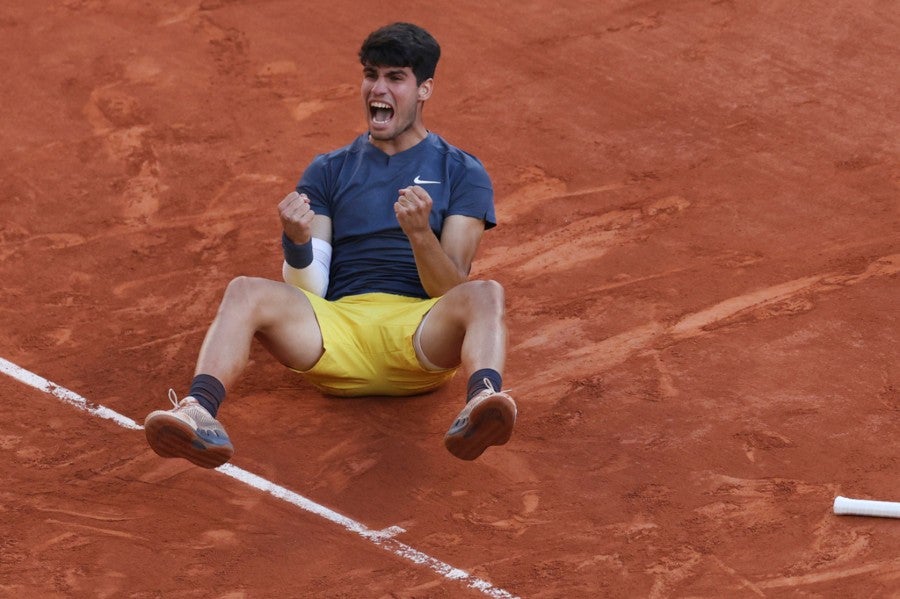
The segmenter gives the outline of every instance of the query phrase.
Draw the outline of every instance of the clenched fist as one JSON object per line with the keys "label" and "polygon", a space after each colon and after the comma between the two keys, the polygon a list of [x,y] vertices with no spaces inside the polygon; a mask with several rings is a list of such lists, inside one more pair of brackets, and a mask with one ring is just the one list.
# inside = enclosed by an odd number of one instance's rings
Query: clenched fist
{"label": "clenched fist", "polygon": [[416,185],[399,190],[399,196],[394,205],[394,211],[400,225],[407,237],[430,230],[429,218],[433,202],[429,194],[420,186]]}
{"label": "clenched fist", "polygon": [[300,194],[295,191],[287,195],[278,205],[279,214],[285,234],[294,243],[300,245],[307,243],[311,238],[311,224],[315,213],[310,207],[310,199],[304,194]]}

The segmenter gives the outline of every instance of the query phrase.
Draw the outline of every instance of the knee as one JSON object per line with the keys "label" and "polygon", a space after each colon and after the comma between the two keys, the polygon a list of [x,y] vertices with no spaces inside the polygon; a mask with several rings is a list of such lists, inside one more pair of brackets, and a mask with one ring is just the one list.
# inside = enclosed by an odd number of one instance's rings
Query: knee
{"label": "knee", "polygon": [[492,280],[480,280],[470,282],[471,286],[470,293],[471,302],[476,309],[488,311],[500,317],[504,316],[505,310],[505,292],[503,287],[499,282]]}
{"label": "knee", "polygon": [[251,310],[259,303],[259,279],[245,276],[238,276],[230,281],[226,288],[219,308],[220,312],[230,310]]}

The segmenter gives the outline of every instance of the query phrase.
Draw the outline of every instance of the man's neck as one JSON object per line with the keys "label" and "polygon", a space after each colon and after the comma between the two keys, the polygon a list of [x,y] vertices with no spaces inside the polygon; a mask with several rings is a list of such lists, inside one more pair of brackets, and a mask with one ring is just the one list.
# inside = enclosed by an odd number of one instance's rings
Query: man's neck
{"label": "man's neck", "polygon": [[369,135],[369,142],[374,146],[386,154],[390,156],[400,153],[413,147],[425,139],[428,134],[428,130],[422,125],[418,125],[412,127],[397,137],[389,140],[378,140]]}

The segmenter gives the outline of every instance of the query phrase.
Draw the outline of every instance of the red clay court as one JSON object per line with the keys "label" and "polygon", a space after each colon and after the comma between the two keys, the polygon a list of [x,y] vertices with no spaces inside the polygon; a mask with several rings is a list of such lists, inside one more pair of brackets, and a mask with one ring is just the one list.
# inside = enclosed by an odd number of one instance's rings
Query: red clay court
{"label": "red clay court", "polygon": [[[0,147],[2,299],[0,309],[0,434],[0,595],[14,597],[416,598],[499,597],[883,597],[900,595],[900,521],[833,515],[834,496],[900,501],[898,354],[900,123],[900,17],[891,1],[475,2],[298,2],[70,0],[26,3],[6,0],[0,10]],[[250,367],[220,413],[237,450],[228,473],[157,458],[139,431],[71,406],[73,393],[139,424],[150,410],[166,407],[168,387],[185,392],[200,344],[228,280],[240,274],[280,278],[278,204],[314,155],[346,144],[364,128],[356,53],[367,32],[396,19],[417,22],[433,32],[444,52],[424,118],[429,128],[483,160],[494,181],[500,226],[485,235],[473,276],[498,280],[506,286],[511,347],[504,382],[519,403],[519,422],[511,442],[467,464],[446,453],[440,438],[462,405],[464,376],[432,395],[406,399],[324,397],[256,346]],[[9,363],[59,386],[23,383]]]}

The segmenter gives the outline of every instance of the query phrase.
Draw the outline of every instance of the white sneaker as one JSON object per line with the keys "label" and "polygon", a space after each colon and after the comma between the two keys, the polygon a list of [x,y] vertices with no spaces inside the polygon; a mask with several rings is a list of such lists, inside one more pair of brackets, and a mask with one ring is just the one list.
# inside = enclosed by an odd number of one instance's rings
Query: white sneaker
{"label": "white sneaker", "polygon": [[516,402],[507,394],[501,391],[496,391],[488,379],[484,379],[486,388],[468,402],[466,406],[459,414],[444,437],[444,445],[455,456],[464,460],[473,460],[480,456],[489,446],[506,444],[510,439],[517,416]]}
{"label": "white sneaker", "polygon": [[175,408],[168,410],[158,410],[151,413],[145,418],[144,427],[147,440],[152,449],[159,455],[166,458],[179,457],[205,468],[215,468],[227,462],[233,456],[234,448],[223,426],[192,396],[185,397],[179,402],[174,391],[169,389],[169,399]]}

